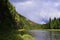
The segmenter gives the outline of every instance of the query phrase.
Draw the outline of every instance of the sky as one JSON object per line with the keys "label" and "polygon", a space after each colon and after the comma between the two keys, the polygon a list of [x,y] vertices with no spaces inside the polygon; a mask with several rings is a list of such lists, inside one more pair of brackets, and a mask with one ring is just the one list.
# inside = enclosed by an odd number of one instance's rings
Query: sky
{"label": "sky", "polygon": [[15,7],[17,12],[22,15],[34,22],[40,24],[46,24],[44,23],[48,22],[49,18],[54,19],[54,17],[59,18],[60,16],[60,0],[10,0],[10,1]]}

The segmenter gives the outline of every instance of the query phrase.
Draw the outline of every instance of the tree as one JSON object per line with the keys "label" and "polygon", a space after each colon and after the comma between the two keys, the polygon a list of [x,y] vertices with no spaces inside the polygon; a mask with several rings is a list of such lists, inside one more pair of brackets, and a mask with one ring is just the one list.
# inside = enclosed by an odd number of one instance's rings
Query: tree
{"label": "tree", "polygon": [[56,17],[54,17],[54,20],[56,20]]}
{"label": "tree", "polygon": [[[23,40],[20,38],[20,36],[18,36],[19,33],[18,30],[16,30],[16,28],[17,26],[16,25],[17,25],[17,22],[16,22],[14,15],[16,11],[15,10],[14,7],[10,4],[9,0],[0,0],[0,40]],[[15,26],[16,26],[16,27]]]}

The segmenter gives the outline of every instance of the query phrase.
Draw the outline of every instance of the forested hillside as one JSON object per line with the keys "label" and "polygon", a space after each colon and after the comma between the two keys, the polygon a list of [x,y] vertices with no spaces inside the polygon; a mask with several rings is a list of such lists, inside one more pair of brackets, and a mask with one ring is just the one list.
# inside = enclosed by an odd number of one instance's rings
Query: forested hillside
{"label": "forested hillside", "polygon": [[15,19],[19,17],[16,17],[17,13],[18,14],[15,9],[15,7],[11,4],[10,4],[9,0],[0,0],[0,40],[23,40],[20,36],[21,34],[22,33],[17,30],[20,29],[22,29],[20,25],[20,27],[19,29],[18,23],[19,25],[18,21],[20,19]]}
{"label": "forested hillside", "polygon": [[[8,1],[10,0],[0,0],[0,40],[25,40],[24,37],[25,39],[24,34],[28,34],[27,35],[29,38],[29,33],[27,31],[23,30],[20,29],[23,29],[23,27],[28,26],[29,26],[28,23],[29,25],[28,21],[26,21],[25,17],[22,16],[16,12],[15,7]],[[31,38],[33,37],[31,36],[30,36]]]}
{"label": "forested hillside", "polygon": [[38,29],[42,28],[41,25],[42,24],[39,24],[35,23],[24,17],[20,15],[20,25],[23,26],[23,29],[30,30],[34,29]]}
{"label": "forested hillside", "polygon": [[54,18],[53,21],[50,17],[48,24],[47,22],[45,25],[42,25],[48,29],[60,29],[60,18]]}

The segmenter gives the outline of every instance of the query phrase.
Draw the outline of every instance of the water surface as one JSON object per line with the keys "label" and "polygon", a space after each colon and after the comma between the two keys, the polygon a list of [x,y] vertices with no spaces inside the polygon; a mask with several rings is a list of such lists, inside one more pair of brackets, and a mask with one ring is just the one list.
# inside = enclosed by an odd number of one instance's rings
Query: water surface
{"label": "water surface", "polygon": [[60,40],[60,32],[54,31],[56,32],[45,30],[31,30],[29,31],[35,39],[36,40]]}

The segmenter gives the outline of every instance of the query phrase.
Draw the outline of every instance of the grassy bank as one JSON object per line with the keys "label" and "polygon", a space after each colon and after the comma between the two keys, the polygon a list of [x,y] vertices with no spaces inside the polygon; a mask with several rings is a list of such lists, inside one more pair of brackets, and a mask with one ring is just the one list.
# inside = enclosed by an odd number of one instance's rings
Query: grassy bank
{"label": "grassy bank", "polygon": [[17,30],[22,33],[19,34],[21,34],[20,37],[24,40],[34,40],[34,38],[29,32],[29,30],[21,29]]}

